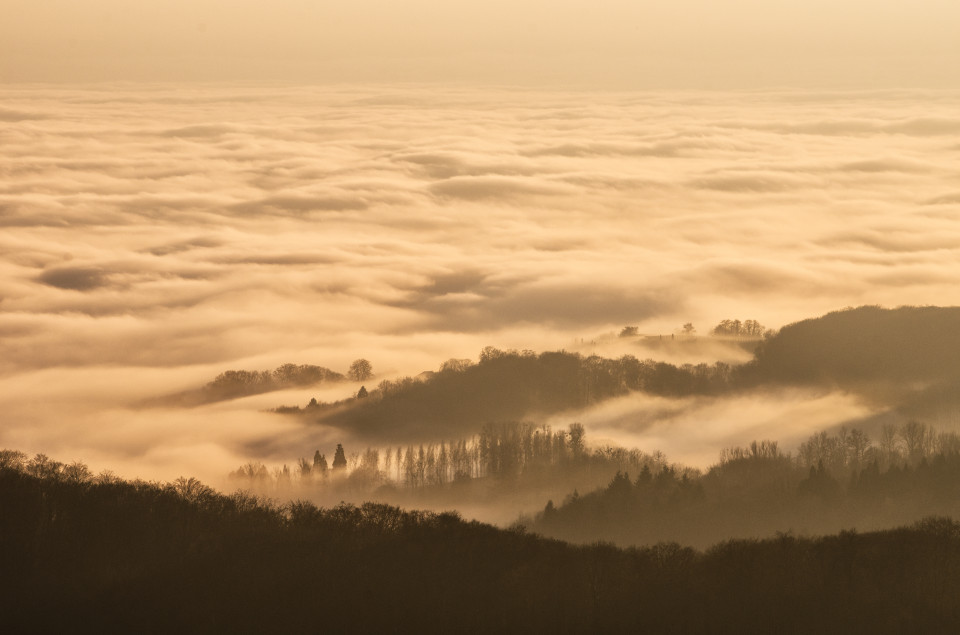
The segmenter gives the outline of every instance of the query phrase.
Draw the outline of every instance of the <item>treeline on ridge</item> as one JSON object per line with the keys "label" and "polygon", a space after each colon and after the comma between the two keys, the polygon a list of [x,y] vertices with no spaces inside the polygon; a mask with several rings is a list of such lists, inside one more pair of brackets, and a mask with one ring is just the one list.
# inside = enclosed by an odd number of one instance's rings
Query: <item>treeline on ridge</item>
{"label": "treeline on ridge", "polygon": [[190,478],[171,484],[130,482],[78,470],[68,475],[62,464],[47,459],[27,461],[20,452],[0,451],[0,555],[5,569],[0,581],[0,613],[9,632],[387,632],[824,633],[952,632],[960,629],[960,609],[954,599],[960,594],[960,525],[946,518],[930,518],[909,528],[808,539],[784,535],[765,541],[727,541],[702,552],[668,543],[626,551],[603,545],[578,547],[524,533],[461,520],[457,515],[405,511],[385,505],[340,506],[324,510],[299,501],[280,506],[242,494],[222,496]]}
{"label": "treeline on ridge", "polygon": [[371,362],[362,358],[353,361],[345,374],[318,365],[285,363],[272,370],[226,370],[199,389],[187,391],[146,400],[141,405],[149,406],[164,405],[193,406],[255,395],[278,390],[310,387],[324,383],[349,381],[365,381],[374,377]]}
{"label": "treeline on ridge", "polygon": [[364,390],[362,396],[330,404],[312,403],[305,408],[287,407],[277,411],[302,414],[325,423],[349,429],[353,434],[375,436],[395,441],[426,439],[444,435],[476,433],[487,421],[517,420],[582,408],[633,392],[676,398],[697,395],[715,395],[767,386],[799,385],[825,387],[841,387],[903,411],[908,416],[933,416],[941,406],[959,402],[952,385],[960,375],[960,357],[952,353],[960,347],[960,308],[920,307],[883,308],[862,306],[789,325],[757,341],[753,361],[733,367],[725,363],[676,365],[625,355],[616,359],[559,351],[542,353],[484,348],[477,362],[455,359],[445,363],[438,372],[382,382],[373,390]]}
{"label": "treeline on ridge", "polygon": [[143,405],[168,405],[193,406],[255,395],[283,389],[315,386],[322,383],[341,382],[348,380],[345,375],[321,366],[306,364],[286,363],[272,370],[228,370],[221,373],[201,388],[147,400]]}
{"label": "treeline on ridge", "polygon": [[730,537],[763,537],[786,531],[817,535],[830,534],[845,528],[867,530],[891,527],[912,522],[929,515],[960,515],[960,435],[935,431],[923,423],[912,421],[900,426],[885,426],[876,445],[862,431],[842,429],[834,434],[819,432],[802,444],[795,456],[782,451],[776,442],[764,441],[722,451],[720,461],[704,473],[688,470],[681,472],[671,465],[645,465],[638,471],[618,473],[606,487],[583,495],[570,495],[559,506],[551,502],[528,523],[538,533],[575,542],[610,541],[620,545],[634,545],[669,540],[702,547]]}
{"label": "treeline on ridge", "polygon": [[[411,444],[354,451],[337,444],[332,461],[317,449],[311,457],[300,458],[292,469],[286,465],[270,469],[259,462],[249,462],[228,475],[236,485],[259,494],[281,498],[299,497],[323,500],[380,500],[397,504],[437,506],[482,505],[496,506],[506,500],[529,501],[528,509],[538,507],[550,496],[562,496],[576,489],[587,491],[602,486],[620,471],[638,471],[644,467],[657,471],[668,465],[665,455],[610,445],[595,447],[588,445],[584,427],[576,422],[565,429],[522,422],[485,424],[478,435],[449,442]],[[673,466],[677,473],[684,473],[688,468]]]}
{"label": "treeline on ridge", "polygon": [[476,364],[466,360],[452,360],[424,379],[408,378],[382,382],[366,396],[332,404],[316,404],[303,409],[281,409],[309,415],[327,424],[348,428],[352,434],[396,441],[414,440],[475,433],[488,421],[509,421],[581,408],[634,391],[643,391],[650,394],[677,397],[698,394],[718,394],[728,390],[734,381],[732,368],[724,363],[677,366],[663,362],[642,361],[631,355],[613,359],[567,352],[506,351],[486,346]]}
{"label": "treeline on ridge", "polygon": [[582,425],[573,423],[565,430],[524,423],[487,424],[477,436],[448,443],[431,443],[347,452],[338,444],[339,467],[329,466],[325,455],[316,450],[312,461],[302,457],[296,466],[270,469],[259,463],[247,463],[230,475],[238,486],[268,496],[322,500],[377,500],[394,504],[451,507],[522,503],[522,509],[544,509],[522,521],[544,534],[576,542],[611,541],[624,547],[670,540],[702,547],[733,537],[769,537],[779,530],[828,535],[846,527],[881,529],[915,521],[930,514],[960,516],[960,435],[937,431],[924,423],[883,426],[875,442],[858,428],[815,433],[793,453],[784,452],[777,442],[762,441],[721,451],[718,463],[703,471],[667,461],[663,453],[606,445],[591,446]]}
{"label": "treeline on ridge", "polygon": [[346,376],[324,367],[314,365],[286,363],[271,371],[265,370],[260,371],[232,370],[225,371],[203,387],[202,391],[212,400],[231,399],[286,388],[313,386],[325,382],[338,382],[346,380]]}

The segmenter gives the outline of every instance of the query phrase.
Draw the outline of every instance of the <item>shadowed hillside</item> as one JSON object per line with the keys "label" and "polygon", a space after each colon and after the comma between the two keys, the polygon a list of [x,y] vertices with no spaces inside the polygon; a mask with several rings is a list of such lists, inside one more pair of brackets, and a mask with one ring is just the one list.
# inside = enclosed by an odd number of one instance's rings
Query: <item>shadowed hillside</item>
{"label": "shadowed hillside", "polygon": [[487,422],[531,418],[585,408],[608,399],[636,392],[669,397],[728,394],[772,386],[802,385],[844,389],[866,397],[883,407],[896,408],[905,416],[931,416],[960,404],[960,391],[956,390],[960,373],[960,308],[906,307],[895,309],[860,307],[798,322],[749,345],[757,347],[752,362],[732,367],[723,363],[678,366],[626,355],[615,359],[564,352],[503,351],[487,347],[476,364],[468,360],[452,360],[439,372],[382,383],[364,398],[303,408],[282,408],[282,412],[302,414],[321,422],[350,430],[354,434],[392,441],[423,440],[475,433]]}
{"label": "shadowed hillside", "polygon": [[27,462],[17,453],[4,451],[0,479],[0,555],[5,569],[0,584],[0,613],[9,632],[502,632],[842,633],[957,632],[960,612],[955,599],[960,593],[960,525],[946,519],[929,519],[911,528],[866,534],[847,533],[814,540],[783,536],[770,541],[728,541],[702,553],[670,543],[626,551],[603,545],[580,547],[463,520],[456,515],[409,512],[380,504],[319,509],[302,501],[280,507],[242,495],[222,496],[190,478],[164,485],[88,476],[76,463],[68,469],[43,457]]}
{"label": "shadowed hillside", "polygon": [[759,382],[834,382],[845,386],[872,381],[911,382],[936,382],[956,380],[960,374],[960,307],[903,307],[892,310],[869,306],[834,312],[819,318],[806,320],[783,327],[777,334],[760,345],[750,366],[751,376]]}
{"label": "shadowed hillside", "polygon": [[515,420],[581,408],[634,391],[677,397],[696,394],[718,394],[728,390],[731,379],[730,367],[723,363],[678,366],[650,360],[642,361],[628,355],[615,359],[564,352],[503,351],[487,347],[476,364],[462,360],[422,379],[409,378],[383,382],[365,398],[295,411],[304,413],[324,423],[348,429],[354,434],[390,441],[421,440],[478,433],[483,425],[492,421]]}
{"label": "shadowed hillside", "polygon": [[867,306],[832,313],[786,326],[759,346],[752,362],[738,369],[742,385],[775,384],[799,384],[838,387],[863,395],[879,405],[896,408],[902,415],[931,417],[949,415],[960,406],[960,354],[960,307],[902,307],[895,309]]}
{"label": "shadowed hillside", "polygon": [[530,525],[536,532],[585,544],[604,539],[625,546],[672,540],[702,548],[728,538],[770,537],[776,532],[792,531],[804,535],[825,535],[845,529],[876,530],[910,523],[931,515],[960,516],[960,435],[937,431],[915,420],[900,427],[887,425],[876,445],[859,429],[817,433],[802,444],[795,456],[783,453],[776,442],[763,441],[724,450],[718,463],[703,474],[666,465],[643,464],[630,473],[618,473],[606,487],[583,495],[570,495],[560,505],[549,503]]}

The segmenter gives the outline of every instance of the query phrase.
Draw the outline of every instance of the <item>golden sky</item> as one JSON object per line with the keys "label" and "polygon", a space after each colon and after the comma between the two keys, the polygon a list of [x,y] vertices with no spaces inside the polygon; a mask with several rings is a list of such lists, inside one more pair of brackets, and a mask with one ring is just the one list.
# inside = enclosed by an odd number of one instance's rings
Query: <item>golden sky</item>
{"label": "golden sky", "polygon": [[952,0],[507,0],[468,3],[458,0],[162,0],[4,0],[0,34],[0,81],[181,81],[185,80],[380,81],[431,81],[631,88],[844,87],[848,88],[959,87],[960,73],[960,4]]}

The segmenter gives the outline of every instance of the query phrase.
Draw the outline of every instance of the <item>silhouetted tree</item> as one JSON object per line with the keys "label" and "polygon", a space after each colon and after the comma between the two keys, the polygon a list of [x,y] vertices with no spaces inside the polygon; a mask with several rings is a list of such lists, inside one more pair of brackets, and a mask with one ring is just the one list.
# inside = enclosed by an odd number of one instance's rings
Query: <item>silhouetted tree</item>
{"label": "silhouetted tree", "polygon": [[90,470],[83,462],[76,461],[68,465],[65,465],[63,469],[63,476],[67,481],[75,483],[82,483],[90,480],[91,476]]}
{"label": "silhouetted tree", "polygon": [[312,464],[304,458],[300,458],[298,462],[299,473],[300,479],[309,479],[312,471]]}
{"label": "silhouetted tree", "polygon": [[569,425],[569,446],[574,459],[578,459],[585,453],[585,431],[583,425],[579,423],[574,423]]}
{"label": "silhouetted tree", "polygon": [[511,353],[496,348],[492,346],[486,346],[481,351],[479,358],[479,362],[482,364],[507,357]]}
{"label": "silhouetted tree", "polygon": [[317,472],[322,475],[326,474],[328,467],[327,461],[324,455],[317,450],[314,455],[313,460],[313,469]]}
{"label": "silhouetted tree", "polygon": [[21,470],[26,463],[27,457],[25,453],[20,451],[3,449],[5,450],[0,450],[0,469],[5,468],[9,468],[17,470]]}
{"label": "silhouetted tree", "polygon": [[460,372],[468,368],[474,364],[470,359],[461,359],[451,358],[440,365],[440,372],[450,371],[453,372]]}
{"label": "silhouetted tree", "polygon": [[919,463],[924,458],[928,455],[935,435],[931,429],[924,424],[914,420],[910,420],[901,428],[900,433],[906,448],[908,460],[913,464]]}
{"label": "silhouetted tree", "polygon": [[756,320],[747,320],[744,322],[737,320],[724,319],[712,330],[713,335],[743,337],[759,337],[764,335],[766,329]]}
{"label": "silhouetted tree", "polygon": [[262,483],[269,479],[269,472],[266,466],[259,462],[252,462],[244,465],[229,474],[230,477],[236,479],[244,479],[253,482],[258,482]]}
{"label": "silhouetted tree", "polygon": [[364,381],[373,377],[372,366],[368,360],[360,358],[351,363],[347,375],[352,381]]}
{"label": "silhouetted tree", "polygon": [[338,443],[335,451],[335,455],[332,464],[332,469],[342,469],[347,467],[347,461],[344,450],[341,444]]}

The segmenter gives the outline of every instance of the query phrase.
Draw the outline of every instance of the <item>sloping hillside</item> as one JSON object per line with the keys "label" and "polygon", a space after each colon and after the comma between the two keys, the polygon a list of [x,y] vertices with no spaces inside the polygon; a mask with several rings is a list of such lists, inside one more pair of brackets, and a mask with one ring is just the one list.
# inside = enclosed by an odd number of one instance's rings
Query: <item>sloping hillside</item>
{"label": "sloping hillside", "polygon": [[960,307],[903,307],[894,309],[866,306],[832,313],[819,318],[804,320],[784,327],[774,336],[761,344],[750,367],[752,377],[759,382],[833,382],[840,385],[879,380],[906,382],[936,382],[956,380],[960,375]]}
{"label": "sloping hillside", "polygon": [[409,378],[381,384],[366,397],[300,411],[327,424],[350,429],[353,433],[397,440],[476,434],[488,422],[516,420],[581,408],[634,391],[670,396],[719,393],[729,389],[730,367],[724,364],[676,366],[660,362],[642,361],[629,355],[614,359],[563,352],[521,353],[486,349],[479,363],[456,369],[447,369],[422,379]]}
{"label": "sloping hillside", "polygon": [[671,543],[625,551],[605,545],[577,547],[515,531],[462,521],[457,515],[408,512],[377,504],[319,509],[302,501],[279,507],[238,494],[229,498],[211,491],[190,478],[165,486],[52,470],[50,462],[7,463],[0,467],[0,563],[5,563],[0,586],[0,612],[6,632],[203,632],[638,633],[744,633],[957,632],[960,622],[955,599],[960,591],[960,524],[933,518],[908,529],[816,539],[785,537],[764,541],[729,541],[703,553]]}

